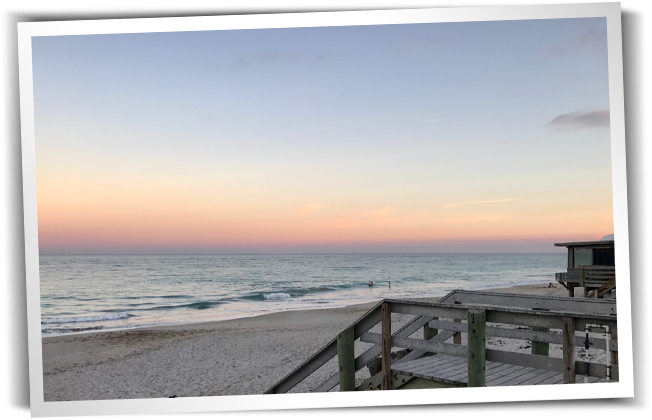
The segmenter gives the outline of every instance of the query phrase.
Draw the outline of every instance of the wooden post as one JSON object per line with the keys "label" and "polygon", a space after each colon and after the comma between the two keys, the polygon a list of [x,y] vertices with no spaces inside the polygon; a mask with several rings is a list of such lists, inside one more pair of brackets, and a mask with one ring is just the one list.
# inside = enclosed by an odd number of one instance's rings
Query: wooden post
{"label": "wooden post", "polygon": [[563,351],[564,370],[563,374],[564,384],[575,383],[575,322],[574,318],[563,317],[563,330],[562,328],[563,335],[562,341],[563,341],[562,351]]}
{"label": "wooden post", "polygon": [[354,345],[354,332],[353,328],[348,328],[340,333],[337,338],[337,345],[339,369],[339,383],[340,391],[355,391],[355,368]]}
{"label": "wooden post", "polygon": [[[427,341],[435,337],[438,333],[438,329],[429,327],[430,326],[426,323],[423,327],[423,339]],[[435,354],[437,354],[433,352],[428,352],[424,354],[424,357],[431,356]],[[433,320],[437,320],[440,318],[436,317],[433,317]]]}
{"label": "wooden post", "polygon": [[[423,328],[423,336],[424,340],[430,340],[430,339],[435,337],[438,333],[438,329],[432,328],[427,324],[425,324]],[[433,320],[438,320],[439,318],[434,316]]]}
{"label": "wooden post", "polygon": [[[532,341],[532,349],[531,354],[536,355],[549,356],[549,343],[545,342],[536,341]],[[537,327],[535,326],[531,328],[534,331],[545,332],[549,332],[549,328],[543,327]]]}
{"label": "wooden post", "polygon": [[381,318],[382,352],[381,365],[382,377],[381,390],[391,390],[391,385],[390,381],[391,375],[391,311],[389,303],[384,302],[381,307]]}
{"label": "wooden post", "polygon": [[[610,354],[610,363],[613,365],[618,365],[618,351],[611,351]],[[610,338],[613,340],[617,340],[618,338],[617,328],[614,327],[611,331],[610,334]]]}
{"label": "wooden post", "polygon": [[486,365],[486,311],[481,309],[469,309],[468,314],[468,372],[467,387],[482,387],[486,386],[486,377],[485,373]]}
{"label": "wooden post", "polygon": [[[461,345],[461,332],[457,332],[453,337],[453,344],[456,344]],[[454,322],[461,322],[461,319],[454,319]]]}

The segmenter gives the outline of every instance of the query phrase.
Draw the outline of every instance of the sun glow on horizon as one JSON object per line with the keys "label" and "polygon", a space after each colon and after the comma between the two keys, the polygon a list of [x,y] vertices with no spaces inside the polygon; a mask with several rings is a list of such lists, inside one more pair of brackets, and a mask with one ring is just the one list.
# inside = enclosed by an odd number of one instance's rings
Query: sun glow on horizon
{"label": "sun glow on horizon", "polygon": [[39,245],[43,252],[110,250],[133,252],[145,250],[269,250],[280,249],[380,250],[476,249],[474,244],[496,243],[497,249],[519,249],[529,243],[545,244],[563,240],[598,239],[613,230],[606,38],[592,37],[591,42],[577,43],[587,35],[607,33],[605,19],[551,19],[530,21],[307,28],[36,38],[33,47]]}

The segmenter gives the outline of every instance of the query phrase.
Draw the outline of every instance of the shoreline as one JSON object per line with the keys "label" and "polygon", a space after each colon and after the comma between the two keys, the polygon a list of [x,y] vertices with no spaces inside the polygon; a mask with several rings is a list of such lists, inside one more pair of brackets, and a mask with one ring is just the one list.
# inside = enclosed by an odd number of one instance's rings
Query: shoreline
{"label": "shoreline", "polygon": [[[377,301],[336,308],[291,310],[228,320],[61,335],[42,338],[44,390],[45,401],[113,399],[120,398],[164,398],[174,396],[237,395],[260,394],[313,354],[368,311]],[[551,296],[567,296],[567,291],[559,285],[549,289],[546,283],[488,290],[504,293],[537,294]],[[332,372],[317,372],[313,381],[296,388],[292,392],[305,392],[328,377]],[[418,300],[440,301],[441,297],[431,297]],[[401,324],[401,315],[391,319]]]}
{"label": "shoreline", "polygon": [[[210,324],[259,317],[263,317],[285,312],[310,311],[333,310],[364,305],[369,305],[369,308],[379,300],[375,299],[370,301],[341,305],[318,308],[289,308],[280,310],[241,316],[241,315],[231,318],[217,319],[201,321],[191,322],[182,321],[178,322],[146,325],[131,327],[127,326],[123,327],[102,329],[85,331],[71,332],[60,334],[51,334],[41,335],[42,340],[46,340],[58,337],[83,336],[93,334],[106,334],[114,332],[131,331],[150,329],[165,329],[191,328],[205,324]],[[490,286],[467,289],[474,291],[497,291],[504,292],[507,290],[517,290],[524,287],[533,287],[548,284],[548,282],[539,281],[539,282],[526,282],[506,287],[500,287]],[[414,299],[418,300],[425,299],[437,301],[450,292],[447,292],[441,295],[424,297],[397,297],[397,299]]]}

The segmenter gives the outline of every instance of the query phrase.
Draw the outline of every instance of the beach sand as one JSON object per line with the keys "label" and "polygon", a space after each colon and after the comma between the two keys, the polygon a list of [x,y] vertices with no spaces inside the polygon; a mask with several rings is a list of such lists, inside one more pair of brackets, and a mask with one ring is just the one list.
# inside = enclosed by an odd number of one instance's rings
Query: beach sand
{"label": "beach sand", "polygon": [[[167,326],[118,331],[47,337],[42,339],[43,351],[44,394],[45,401],[64,401],[177,397],[219,395],[246,395],[262,393],[308,358],[371,308],[376,303],[368,303],[344,308],[290,311],[247,318],[198,324]],[[499,292],[536,294],[554,296],[567,296],[567,291],[561,286],[550,288],[545,284],[491,290]],[[335,372],[337,361],[333,360],[291,391],[306,392],[326,379]],[[515,351],[530,351],[526,343],[501,339],[495,342],[490,339],[487,346]],[[408,320],[410,316],[392,315],[393,329]],[[369,376],[366,368],[356,374],[358,383]],[[364,343],[356,343],[356,355],[371,345]],[[551,345],[551,356],[561,352],[560,346]]]}

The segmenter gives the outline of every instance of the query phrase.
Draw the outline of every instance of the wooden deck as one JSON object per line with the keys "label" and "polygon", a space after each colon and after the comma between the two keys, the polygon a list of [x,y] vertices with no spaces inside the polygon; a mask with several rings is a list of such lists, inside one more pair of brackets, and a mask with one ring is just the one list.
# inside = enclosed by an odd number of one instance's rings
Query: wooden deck
{"label": "wooden deck", "polygon": [[[443,354],[438,354],[409,361],[400,360],[392,364],[391,371],[395,373],[421,378],[461,387],[467,387],[468,358],[462,357]],[[559,372],[490,361],[486,361],[486,386],[505,386],[526,385],[559,384],[564,382],[563,373]],[[599,382],[606,382],[606,379],[595,377],[589,377],[588,383]],[[585,376],[577,375],[576,383],[585,383]]]}
{"label": "wooden deck", "polygon": [[[339,391],[351,391],[459,387],[501,386],[619,381],[616,304],[614,300],[560,298],[485,292],[453,291],[437,303],[394,299],[384,299],[315,353],[267,390],[265,394],[286,393],[328,362],[336,358],[338,368],[331,370],[331,376],[320,384],[311,388],[311,392],[328,392],[339,385]],[[487,336],[530,342],[532,351],[528,353],[486,348]],[[592,348],[608,352],[606,362],[589,364],[576,358],[576,349],[585,347],[585,334],[597,335],[591,339]],[[369,379],[356,386],[355,373],[373,363],[375,373]],[[392,313],[402,314],[403,325],[392,331]],[[550,344],[562,345],[562,357],[549,356]],[[411,350],[399,360],[392,360],[392,348]],[[355,343],[374,344],[356,356]]]}

